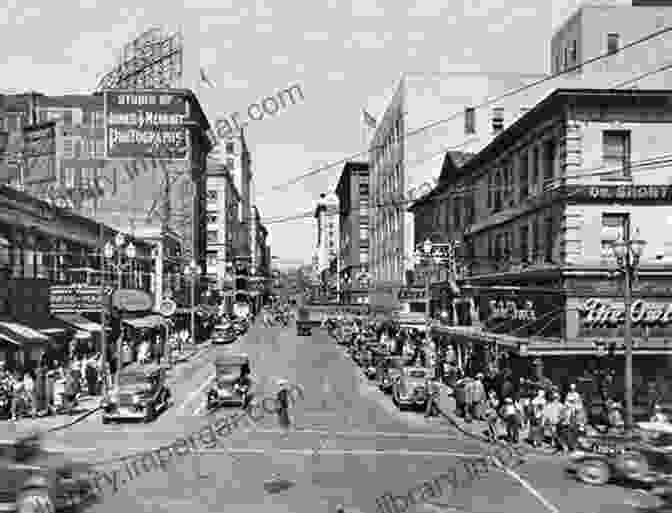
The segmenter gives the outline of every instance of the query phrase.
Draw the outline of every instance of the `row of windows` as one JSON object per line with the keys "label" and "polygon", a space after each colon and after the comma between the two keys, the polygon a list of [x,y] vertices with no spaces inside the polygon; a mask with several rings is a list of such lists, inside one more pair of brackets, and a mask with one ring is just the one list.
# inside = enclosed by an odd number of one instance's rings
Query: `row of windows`
{"label": "row of windows", "polygon": [[387,134],[382,137],[382,143],[379,143],[372,153],[373,160],[377,168],[381,160],[381,159],[390,157],[392,150],[392,145],[398,143],[403,137],[403,130],[402,119],[399,117],[394,121],[392,129]]}
{"label": "row of windows", "polygon": [[[578,59],[577,40],[572,40],[559,52],[555,56],[555,71],[559,72],[579,65]],[[620,49],[620,34],[616,33],[608,33],[606,39],[606,53],[610,55],[616,54]]]}

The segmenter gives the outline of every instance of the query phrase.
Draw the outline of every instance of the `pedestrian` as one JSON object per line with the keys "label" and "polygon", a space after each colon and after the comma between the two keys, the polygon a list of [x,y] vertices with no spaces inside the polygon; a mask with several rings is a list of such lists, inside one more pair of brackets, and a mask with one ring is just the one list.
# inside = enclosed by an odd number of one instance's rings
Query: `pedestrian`
{"label": "pedestrian", "polygon": [[488,426],[488,432],[490,440],[493,443],[497,442],[499,438],[498,431],[499,414],[498,414],[500,403],[495,390],[490,390],[488,398],[485,402],[485,409],[484,413]]}
{"label": "pedestrian", "polygon": [[557,428],[560,418],[562,408],[562,404],[560,401],[560,396],[558,392],[554,392],[551,401],[546,404],[543,411],[543,415],[544,435],[549,437],[551,441],[551,446],[557,448],[559,445]]}
{"label": "pedestrian", "polygon": [[508,397],[504,399],[504,404],[501,411],[501,416],[505,422],[507,433],[507,440],[511,443],[518,443],[519,439],[520,419],[512,398]]}
{"label": "pedestrian", "polygon": [[660,404],[655,404],[653,408],[654,412],[649,422],[664,423],[669,423],[669,417],[664,413]]}
{"label": "pedestrian", "polygon": [[530,442],[535,447],[540,447],[543,439],[543,412],[546,405],[545,391],[542,389],[537,390],[537,396],[531,401],[532,413],[530,419]]}
{"label": "pedestrian", "polygon": [[291,417],[289,411],[289,398],[288,381],[284,379],[280,379],[277,383],[280,388],[276,396],[277,408],[279,424],[284,432],[284,436],[287,437],[292,424]]}
{"label": "pedestrian", "polygon": [[97,386],[97,375],[95,367],[95,361],[92,357],[87,363],[85,370],[85,376],[87,383],[88,395],[92,397],[97,395],[96,384]]}
{"label": "pedestrian", "polygon": [[432,377],[427,380],[427,386],[428,394],[427,407],[425,415],[426,418],[435,416],[439,414],[440,410],[438,404],[440,394],[440,390],[439,383],[436,377]]}
{"label": "pedestrian", "polygon": [[484,403],[487,397],[486,398],[485,388],[483,382],[484,376],[482,373],[478,373],[472,385],[473,386],[472,407],[472,415],[477,420],[484,420]]}
{"label": "pedestrian", "polygon": [[30,370],[24,374],[23,379],[23,387],[27,413],[29,412],[30,416],[34,419],[36,415],[36,406],[37,402],[35,381],[32,376]]}
{"label": "pedestrian", "polygon": [[609,425],[609,429],[615,431],[621,431],[624,427],[624,420],[622,414],[622,405],[618,402],[611,402],[609,408],[608,421]]}
{"label": "pedestrian", "polygon": [[11,389],[12,393],[11,412],[11,419],[16,422],[22,401],[23,383],[19,372],[15,371],[11,381],[12,388]]}
{"label": "pedestrian", "polygon": [[556,448],[556,452],[567,453],[571,442],[570,438],[571,436],[570,430],[572,422],[572,418],[574,410],[571,404],[565,402],[562,406],[557,427],[557,435],[558,447]]}

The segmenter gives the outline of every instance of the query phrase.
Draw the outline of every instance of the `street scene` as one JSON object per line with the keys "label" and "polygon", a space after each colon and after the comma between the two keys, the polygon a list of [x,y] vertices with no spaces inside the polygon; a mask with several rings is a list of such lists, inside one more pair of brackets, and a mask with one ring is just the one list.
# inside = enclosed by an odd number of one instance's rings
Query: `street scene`
{"label": "street scene", "polygon": [[324,0],[288,7],[270,0],[119,5],[88,0],[62,5],[39,0],[29,7],[14,1],[0,8],[0,41],[7,57],[0,62],[0,511],[26,513],[149,511],[397,513],[449,512],[647,513],[672,511],[672,264],[672,185],[670,171],[672,0],[510,0],[499,2],[418,0],[390,5],[374,0]]}

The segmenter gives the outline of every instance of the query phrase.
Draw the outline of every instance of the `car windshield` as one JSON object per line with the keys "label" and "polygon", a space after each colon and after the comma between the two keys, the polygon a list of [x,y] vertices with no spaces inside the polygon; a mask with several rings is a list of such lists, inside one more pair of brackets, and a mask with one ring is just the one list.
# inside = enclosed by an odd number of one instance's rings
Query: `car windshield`
{"label": "car windshield", "polygon": [[426,371],[422,370],[413,370],[409,371],[408,376],[412,378],[425,378],[426,376]]}

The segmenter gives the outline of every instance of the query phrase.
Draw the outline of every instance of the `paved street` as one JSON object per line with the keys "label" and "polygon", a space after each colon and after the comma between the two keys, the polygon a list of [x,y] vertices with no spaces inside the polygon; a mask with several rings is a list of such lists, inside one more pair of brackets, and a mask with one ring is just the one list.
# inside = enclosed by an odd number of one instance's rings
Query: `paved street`
{"label": "paved street", "polygon": [[[415,412],[398,412],[389,399],[360,376],[360,371],[325,333],[317,331],[310,337],[296,337],[294,327],[286,329],[254,326],[248,335],[227,350],[248,352],[263,393],[273,393],[275,380],[281,376],[305,386],[306,399],[296,405],[295,415],[297,430],[284,439],[274,425],[277,420],[269,415],[262,420],[255,432],[241,430],[230,438],[230,450],[215,449],[183,459],[170,471],[143,475],[93,509],[97,513],[128,511],[164,512],[183,511],[187,507],[192,513],[225,511],[226,506],[236,505],[236,511],[292,512],[334,511],[338,502],[364,512],[376,512],[376,497],[388,492],[401,496],[420,482],[428,481],[458,464],[457,457],[478,454],[482,447],[439,420],[428,421]],[[212,375],[212,355],[227,348],[213,346],[179,369],[173,388],[176,404],[151,424],[102,425],[98,413],[68,429],[48,435],[48,445],[69,447],[75,459],[98,461],[161,445],[197,429],[207,421],[203,411],[203,389]],[[564,477],[562,464],[555,456],[531,455],[528,462],[516,470],[524,483],[563,513],[633,512],[626,504],[629,493],[620,487],[589,488]],[[501,472],[493,472],[456,493],[449,501],[469,511],[484,513],[551,511],[519,482]],[[262,483],[276,472],[297,485],[278,495],[265,494]],[[411,506],[408,511],[442,511],[435,507]]]}

